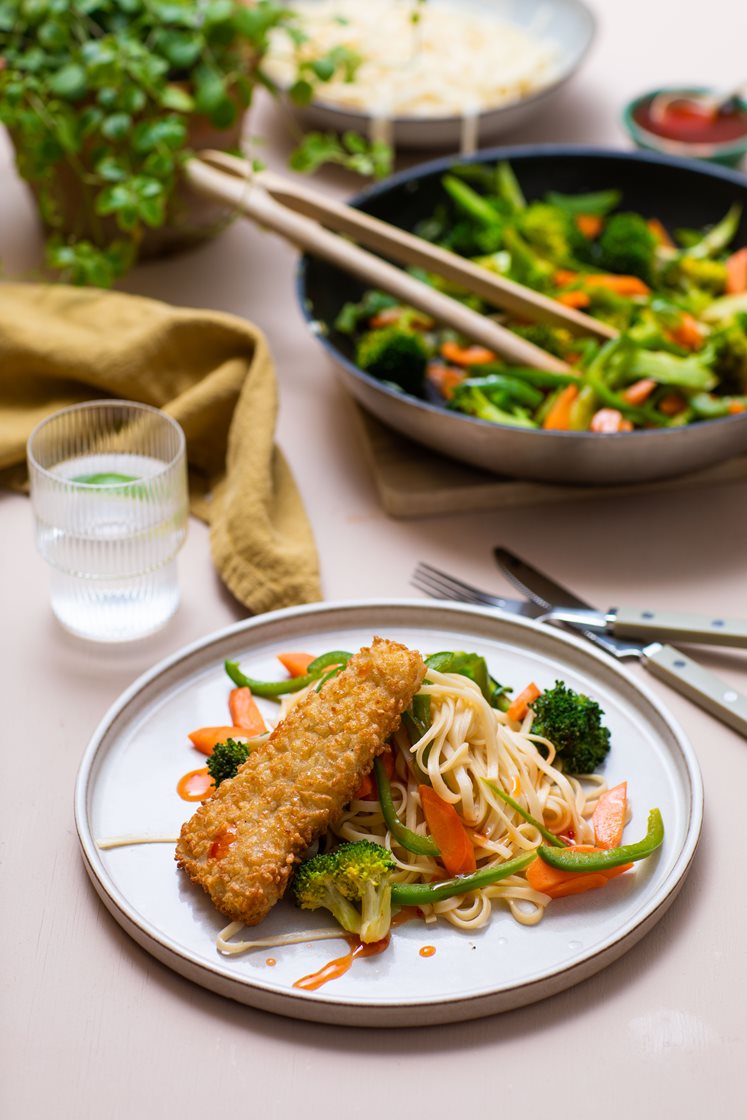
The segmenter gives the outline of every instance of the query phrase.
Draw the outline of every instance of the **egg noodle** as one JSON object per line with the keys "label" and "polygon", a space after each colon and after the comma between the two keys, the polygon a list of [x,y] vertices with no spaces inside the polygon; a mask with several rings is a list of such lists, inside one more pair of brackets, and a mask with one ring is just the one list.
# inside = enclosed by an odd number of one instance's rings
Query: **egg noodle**
{"label": "egg noodle", "polygon": [[[536,828],[503,802],[482,779],[492,780],[538,821],[555,833],[573,836],[575,843],[594,843],[590,817],[597,799],[607,786],[603,778],[592,774],[582,780],[566,775],[552,765],[556,750],[551,742],[530,732],[531,712],[519,730],[513,730],[506,715],[488,704],[477,684],[463,676],[429,669],[420,693],[430,698],[431,726],[412,746],[403,728],[396,734],[395,771],[391,784],[398,815],[407,828],[426,836],[427,829],[418,791],[425,773],[438,797],[453,805],[472,835],[478,869],[498,865],[534,849],[544,841]],[[489,921],[494,900],[505,901],[515,919],[526,926],[540,922],[549,897],[531,888],[523,875],[515,875],[490,886],[422,908],[427,922],[440,917],[462,930],[478,930]],[[399,846],[388,833],[378,801],[353,801],[334,831],[344,841],[368,839],[390,848],[398,866],[393,882],[426,881],[443,877],[443,869],[434,858],[412,854]]]}

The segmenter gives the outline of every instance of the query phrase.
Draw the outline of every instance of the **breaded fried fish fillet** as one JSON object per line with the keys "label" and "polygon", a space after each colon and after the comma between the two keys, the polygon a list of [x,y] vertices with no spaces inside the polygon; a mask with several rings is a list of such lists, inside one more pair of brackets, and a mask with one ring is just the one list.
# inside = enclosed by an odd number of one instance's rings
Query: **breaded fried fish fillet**
{"label": "breaded fried fish fillet", "polygon": [[399,644],[376,637],[371,646],[353,656],[344,670],[325,683],[320,693],[312,690],[289,711],[262,746],[255,749],[233,779],[223,781],[216,792],[183,826],[175,857],[188,876],[207,891],[218,910],[230,918],[252,926],[260,922],[283,894],[295,863],[308,846],[335,823],[400,721],[400,716],[420,687],[426,670],[420,654]]}

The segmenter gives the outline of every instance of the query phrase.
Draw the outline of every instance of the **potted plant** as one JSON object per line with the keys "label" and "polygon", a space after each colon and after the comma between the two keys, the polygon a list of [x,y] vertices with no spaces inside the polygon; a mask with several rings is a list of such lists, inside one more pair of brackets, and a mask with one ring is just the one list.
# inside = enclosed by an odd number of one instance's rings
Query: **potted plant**
{"label": "potted plant", "polygon": [[[0,121],[7,126],[15,147],[18,170],[33,190],[47,234],[47,262],[71,282],[109,287],[137,258],[181,247],[215,229],[221,217],[213,205],[191,195],[179,178],[180,165],[191,152],[202,147],[238,148],[244,114],[259,83],[277,91],[261,69],[272,34],[286,34],[298,43],[304,34],[294,13],[274,0],[241,3],[236,0],[0,0]],[[296,161],[298,166],[313,167],[325,157],[343,161],[350,155],[357,170],[385,170],[384,153],[358,140],[352,144],[311,136]],[[290,94],[299,101],[309,100],[316,84],[342,71],[352,79],[357,59],[340,50],[304,63]]]}

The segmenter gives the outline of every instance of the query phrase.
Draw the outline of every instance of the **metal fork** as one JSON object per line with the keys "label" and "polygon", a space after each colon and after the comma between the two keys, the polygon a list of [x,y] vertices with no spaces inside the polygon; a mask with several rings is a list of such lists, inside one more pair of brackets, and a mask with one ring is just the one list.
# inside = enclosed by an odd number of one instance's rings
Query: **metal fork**
{"label": "metal fork", "polygon": [[494,595],[467,583],[424,562],[419,562],[411,578],[411,584],[431,597],[499,608],[512,613],[535,619],[547,614],[546,610],[529,601],[519,601]]}

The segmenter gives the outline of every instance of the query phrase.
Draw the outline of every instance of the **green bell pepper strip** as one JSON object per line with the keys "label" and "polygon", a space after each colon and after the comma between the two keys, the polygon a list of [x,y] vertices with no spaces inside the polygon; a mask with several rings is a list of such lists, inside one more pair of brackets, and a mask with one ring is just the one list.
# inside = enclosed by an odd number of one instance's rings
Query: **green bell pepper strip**
{"label": "green bell pepper strip", "polygon": [[254,695],[269,699],[276,699],[280,696],[302,690],[320,679],[330,665],[348,661],[352,655],[344,651],[332,651],[317,658],[309,664],[309,672],[302,676],[278,681],[266,682],[253,679],[242,673],[237,662],[226,660],[224,666],[229,678],[239,687],[249,687]]}
{"label": "green bell pepper strip", "polygon": [[483,781],[491,790],[495,794],[516,812],[526,821],[537,829],[540,833],[549,843],[555,847],[564,847],[565,845],[561,839],[549,830],[530,814],[516,801],[511,796],[506,793],[492,780],[483,778]]}
{"label": "green bell pepper strip", "polygon": [[579,852],[566,849],[539,847],[536,853],[549,865],[560,870],[579,873],[604,871],[626,863],[637,861],[646,858],[662,845],[664,837],[664,827],[661,813],[657,807],[649,811],[647,834],[643,839],[635,843],[603,851],[587,852]]}
{"label": "green bell pepper strip", "polygon": [[432,904],[462,894],[485,887],[524,870],[535,859],[535,852],[531,851],[500,865],[483,868],[468,875],[454,877],[448,880],[431,883],[393,883],[391,898],[393,906],[415,906]]}
{"label": "green bell pepper strip", "polygon": [[480,227],[489,228],[499,226],[502,218],[488,200],[463,181],[447,173],[442,180],[443,187],[461,211],[476,222]]}
{"label": "green bell pepper strip", "polygon": [[389,780],[380,758],[376,758],[374,762],[374,768],[379,800],[383,817],[389,831],[402,847],[416,854],[431,856],[440,856],[440,850],[431,837],[419,835],[405,826],[400,820],[394,807]]}

